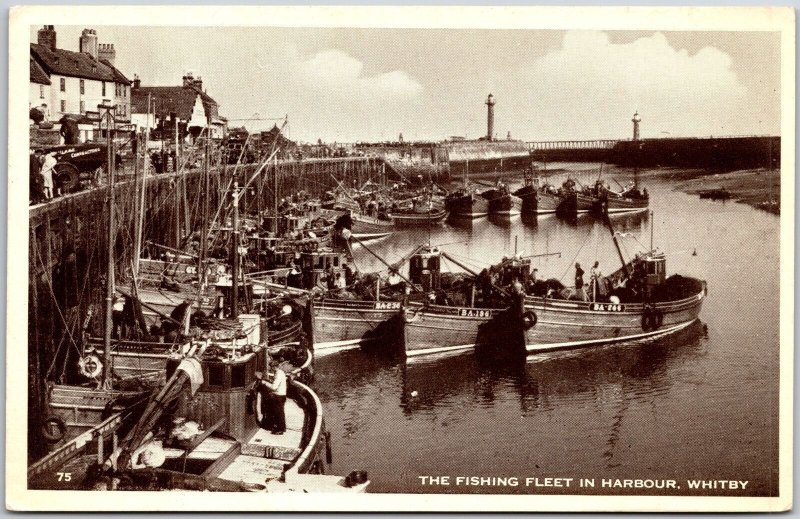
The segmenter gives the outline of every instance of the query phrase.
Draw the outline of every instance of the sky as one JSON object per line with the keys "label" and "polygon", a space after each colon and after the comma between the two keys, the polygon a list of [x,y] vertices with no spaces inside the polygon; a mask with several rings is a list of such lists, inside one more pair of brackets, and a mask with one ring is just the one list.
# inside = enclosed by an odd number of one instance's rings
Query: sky
{"label": "sky", "polygon": [[[642,137],[778,134],[780,127],[780,53],[778,32],[677,32],[421,29],[147,27],[95,26],[100,43],[114,43],[117,54],[116,66],[131,79],[136,73],[147,86],[178,85],[187,70],[202,77],[206,91],[220,104],[220,114],[229,118],[231,127],[244,125],[253,130],[271,127],[274,119],[288,117],[287,133],[292,140],[338,142],[396,140],[401,132],[406,140],[439,140],[452,136],[479,137],[486,134],[486,95],[495,95],[495,135],[531,141],[631,138],[633,112],[640,112]],[[82,26],[56,26],[58,47],[77,51]],[[35,43],[37,27],[31,27],[31,41]]]}

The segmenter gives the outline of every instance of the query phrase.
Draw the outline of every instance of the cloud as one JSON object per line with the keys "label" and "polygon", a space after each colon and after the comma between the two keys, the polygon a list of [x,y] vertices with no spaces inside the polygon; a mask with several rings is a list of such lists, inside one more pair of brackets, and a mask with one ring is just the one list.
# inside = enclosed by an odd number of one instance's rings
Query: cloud
{"label": "cloud", "polygon": [[319,52],[301,62],[297,68],[297,79],[307,88],[312,88],[321,94],[339,100],[343,99],[358,102],[371,102],[390,99],[401,100],[415,98],[423,92],[423,86],[403,70],[396,70],[372,76],[363,75],[364,63],[340,50],[328,49]]}
{"label": "cloud", "polygon": [[[642,131],[644,137],[657,137],[665,134],[684,135],[732,134],[749,125],[751,120],[743,121],[741,110],[747,110],[747,90],[733,70],[731,56],[713,47],[705,47],[694,54],[672,47],[665,36],[659,33],[627,43],[612,43],[606,33],[589,31],[571,31],[564,34],[561,48],[548,53],[533,62],[526,74],[529,87],[528,104],[543,129],[542,120],[552,123],[549,134],[571,131],[573,138],[594,138],[627,136],[630,131],[630,117],[636,109],[643,115]],[[575,135],[576,126],[581,129],[581,135]]]}

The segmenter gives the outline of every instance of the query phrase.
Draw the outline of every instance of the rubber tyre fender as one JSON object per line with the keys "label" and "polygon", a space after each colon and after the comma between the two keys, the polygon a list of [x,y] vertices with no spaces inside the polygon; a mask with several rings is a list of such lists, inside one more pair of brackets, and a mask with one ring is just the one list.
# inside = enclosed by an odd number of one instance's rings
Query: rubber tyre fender
{"label": "rubber tyre fender", "polygon": [[652,329],[655,330],[659,329],[663,323],[664,315],[660,310],[654,310],[652,314],[652,319],[651,321],[652,325]]}
{"label": "rubber tyre fender", "polygon": [[49,442],[56,443],[60,441],[65,437],[67,430],[65,422],[59,417],[54,415],[50,415],[42,423],[40,430],[42,437]]}
{"label": "rubber tyre fender", "polygon": [[76,166],[67,162],[62,163],[57,163],[54,168],[55,172],[54,177],[54,187],[60,188],[62,193],[72,193],[80,190],[80,172]]}
{"label": "rubber tyre fender", "polygon": [[523,325],[526,330],[530,329],[536,325],[538,321],[538,317],[534,311],[529,310],[523,313]]}
{"label": "rubber tyre fender", "polygon": [[649,307],[645,307],[642,317],[642,327],[643,331],[648,332],[654,330],[654,315],[652,309]]}

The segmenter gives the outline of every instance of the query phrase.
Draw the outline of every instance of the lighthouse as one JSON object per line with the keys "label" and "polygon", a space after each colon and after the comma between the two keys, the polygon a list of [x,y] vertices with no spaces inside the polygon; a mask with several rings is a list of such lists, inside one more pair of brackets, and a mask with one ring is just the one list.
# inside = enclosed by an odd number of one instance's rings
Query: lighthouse
{"label": "lighthouse", "polygon": [[494,109],[495,101],[493,95],[490,93],[485,103],[487,106],[487,135],[486,137],[488,141],[492,141],[494,133]]}
{"label": "lighthouse", "polygon": [[633,141],[640,141],[640,131],[639,126],[641,119],[637,111],[633,116],[632,120],[633,126]]}

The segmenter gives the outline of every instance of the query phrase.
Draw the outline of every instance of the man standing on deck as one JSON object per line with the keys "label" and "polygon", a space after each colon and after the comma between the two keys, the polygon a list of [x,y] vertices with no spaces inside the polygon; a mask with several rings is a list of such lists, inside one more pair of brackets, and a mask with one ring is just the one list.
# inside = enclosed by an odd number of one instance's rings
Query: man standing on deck
{"label": "man standing on deck", "polygon": [[270,407],[272,393],[268,387],[266,382],[263,378],[263,372],[255,372],[256,381],[254,389],[255,395],[255,411],[257,423],[262,429],[271,430],[274,428],[274,419]]}
{"label": "man standing on deck", "polygon": [[579,263],[575,263],[575,286],[576,294],[579,299],[583,301],[587,301],[587,295],[584,287],[584,283],[583,278],[584,272]]}
{"label": "man standing on deck", "polygon": [[286,429],[285,412],[284,408],[285,406],[287,390],[287,381],[286,376],[283,370],[279,368],[271,367],[272,382],[264,382],[264,384],[272,393],[270,400],[270,419],[272,426],[271,430],[273,434],[280,435],[284,433]]}

